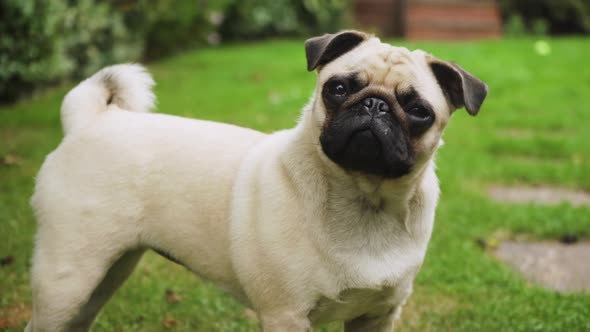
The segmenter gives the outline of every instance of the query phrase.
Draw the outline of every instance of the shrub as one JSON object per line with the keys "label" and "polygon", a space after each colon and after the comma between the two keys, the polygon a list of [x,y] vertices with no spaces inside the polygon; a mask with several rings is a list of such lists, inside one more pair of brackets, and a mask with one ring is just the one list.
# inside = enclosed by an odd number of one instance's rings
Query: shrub
{"label": "shrub", "polygon": [[579,33],[590,33],[590,2],[587,0],[562,0],[558,1],[552,0],[501,0],[500,2],[504,18],[508,23],[505,27],[506,31],[510,34],[514,24],[514,17],[521,17],[526,27],[527,32],[538,34],[546,32],[554,34]]}
{"label": "shrub", "polygon": [[141,46],[129,33],[123,24],[122,15],[113,11],[107,3],[98,3],[93,0],[80,0],[71,5],[69,1],[55,0],[50,1],[34,0],[5,0],[0,2],[0,102],[10,102],[29,92],[35,87],[58,81],[66,77],[84,76],[109,63],[136,59],[141,51]]}
{"label": "shrub", "polygon": [[505,20],[504,27],[504,34],[510,36],[514,37],[518,37],[523,36],[527,34],[527,29],[524,22],[522,17],[519,15],[513,15]]}
{"label": "shrub", "polygon": [[96,0],[79,0],[67,7],[64,13],[62,31],[65,40],[64,48],[68,61],[73,62],[72,75],[77,78],[86,77],[106,65],[126,61],[136,61],[141,57],[143,46],[142,38],[126,28],[123,15],[116,11],[107,3]]}
{"label": "shrub", "polygon": [[213,28],[206,18],[206,2],[190,0],[163,1],[143,0],[129,0],[116,5],[117,11],[123,13],[126,25],[142,42],[144,59],[154,59],[203,44],[207,39]]}
{"label": "shrub", "polygon": [[0,0],[0,103],[13,101],[39,87],[65,79],[86,77],[105,65],[143,59],[154,59],[203,44],[208,40],[214,42],[219,40],[218,36],[211,36],[215,28],[206,15],[208,9],[216,9],[225,18],[221,31],[226,39],[245,38],[255,38],[280,35],[311,34],[338,30],[351,0],[178,0],[174,1],[134,0],[77,0]]}
{"label": "shrub", "polygon": [[57,15],[51,13],[63,13],[63,8],[60,3],[51,1],[35,5],[33,1],[6,0],[0,2],[0,101],[13,101],[20,95],[21,90],[29,90],[34,82],[43,82],[55,80],[71,69],[71,65],[66,61],[66,57],[61,46],[64,42],[62,36],[57,33],[61,18]]}
{"label": "shrub", "polygon": [[236,0],[230,3],[226,11],[225,18],[221,27],[221,33],[224,39],[236,39],[243,38],[248,39],[282,35],[301,35],[318,34],[324,32],[332,32],[339,29],[345,16],[349,4],[348,0]]}
{"label": "shrub", "polygon": [[152,59],[194,46],[205,41],[210,30],[210,25],[205,18],[204,1],[183,0],[179,1],[117,0],[106,1],[94,0],[71,1],[67,0],[1,0],[0,5],[0,103],[11,102],[39,87],[65,79],[86,77],[106,65],[121,62],[136,61],[146,57]]}

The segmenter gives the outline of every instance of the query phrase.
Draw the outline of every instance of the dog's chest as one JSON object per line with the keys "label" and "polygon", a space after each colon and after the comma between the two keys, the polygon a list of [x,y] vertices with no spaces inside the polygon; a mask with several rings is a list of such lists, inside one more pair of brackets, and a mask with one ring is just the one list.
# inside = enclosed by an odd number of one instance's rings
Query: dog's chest
{"label": "dog's chest", "polygon": [[338,200],[332,199],[324,232],[326,240],[323,244],[322,256],[323,268],[315,277],[315,289],[318,290],[317,299],[308,316],[312,322],[319,323],[340,320],[347,321],[369,313],[377,315],[385,314],[403,304],[411,292],[413,281],[424,259],[432,221],[423,215],[424,205],[404,205],[403,201],[384,204],[375,204],[371,201],[363,200]]}
{"label": "dog's chest", "polygon": [[402,303],[409,293],[410,289],[407,290],[390,287],[385,287],[381,289],[363,289],[359,288],[353,289],[347,289],[341,292],[338,297],[334,299],[323,297],[318,300],[309,314],[309,319],[315,323],[323,323],[333,321],[347,321],[368,313],[379,315],[389,312],[398,305]]}
{"label": "dog's chest", "polygon": [[384,257],[369,259],[358,260],[354,263],[341,266],[342,270],[333,277],[331,285],[339,285],[335,288],[326,288],[319,297],[309,315],[310,320],[318,323],[339,320],[349,320],[367,313],[384,314],[402,304],[411,292],[413,280],[420,267],[424,255],[414,250],[401,251],[399,255],[392,255],[388,258]]}

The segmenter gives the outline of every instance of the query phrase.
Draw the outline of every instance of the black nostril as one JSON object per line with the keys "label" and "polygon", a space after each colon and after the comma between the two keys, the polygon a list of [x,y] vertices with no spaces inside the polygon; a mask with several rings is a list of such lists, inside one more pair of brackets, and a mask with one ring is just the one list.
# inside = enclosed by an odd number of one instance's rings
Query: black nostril
{"label": "black nostril", "polygon": [[387,102],[379,98],[374,97],[370,97],[365,99],[362,101],[363,106],[367,107],[369,110],[383,113],[390,112],[390,108]]}
{"label": "black nostril", "polygon": [[379,105],[378,103],[378,108],[379,112],[381,112],[385,113],[390,111],[389,107],[387,103],[383,101],[380,101]]}
{"label": "black nostril", "polygon": [[365,99],[364,99],[362,103],[363,103],[363,105],[369,108],[372,108],[374,104],[374,100],[373,99],[375,98],[367,98]]}

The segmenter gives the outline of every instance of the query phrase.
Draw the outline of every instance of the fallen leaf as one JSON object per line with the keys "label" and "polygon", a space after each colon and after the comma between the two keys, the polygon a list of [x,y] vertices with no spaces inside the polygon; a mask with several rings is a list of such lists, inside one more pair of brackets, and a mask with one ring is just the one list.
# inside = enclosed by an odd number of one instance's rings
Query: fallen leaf
{"label": "fallen leaf", "polygon": [[11,265],[14,263],[14,257],[10,255],[8,256],[7,256],[0,258],[0,266],[4,266]]}
{"label": "fallen leaf", "polygon": [[0,330],[15,328],[20,326],[26,323],[31,317],[31,307],[22,303],[14,304],[4,307],[0,307]]}
{"label": "fallen leaf", "polygon": [[175,319],[171,317],[165,317],[162,322],[165,327],[168,328],[172,328],[177,326],[179,322]]}
{"label": "fallen leaf", "polygon": [[9,327],[9,323],[8,318],[2,317],[0,317],[0,329],[7,329]]}
{"label": "fallen leaf", "polygon": [[171,304],[180,302],[182,300],[185,298],[185,295],[181,294],[177,294],[173,289],[168,288],[165,292],[166,301]]}
{"label": "fallen leaf", "polygon": [[18,166],[22,164],[23,159],[20,157],[16,155],[12,154],[6,154],[6,155],[2,157],[2,164],[8,166]]}

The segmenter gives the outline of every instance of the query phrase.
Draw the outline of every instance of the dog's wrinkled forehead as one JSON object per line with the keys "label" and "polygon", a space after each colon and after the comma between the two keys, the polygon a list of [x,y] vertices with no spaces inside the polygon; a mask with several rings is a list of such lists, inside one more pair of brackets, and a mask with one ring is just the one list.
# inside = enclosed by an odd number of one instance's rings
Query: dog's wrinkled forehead
{"label": "dog's wrinkled forehead", "polygon": [[319,86],[323,85],[330,78],[348,73],[354,73],[359,80],[365,84],[393,92],[413,91],[420,91],[422,97],[429,100],[436,110],[446,110],[446,103],[435,78],[429,68],[428,63],[429,54],[420,50],[411,51],[406,48],[393,46],[382,42],[375,36],[357,45],[353,50],[342,55],[324,66],[318,71]]}
{"label": "dog's wrinkled forehead", "polygon": [[428,55],[424,52],[419,50],[415,51],[410,51],[403,47],[397,47],[381,42],[377,37],[373,37],[358,45],[353,52],[348,52],[337,58],[323,67],[319,72],[319,78],[321,82],[326,80],[335,75],[348,72],[358,74],[360,79],[370,84],[392,88],[407,88],[418,85],[423,89],[428,83],[423,81],[430,79],[434,85],[434,77],[430,74],[426,60]]}
{"label": "dog's wrinkled forehead", "polygon": [[375,85],[399,91],[405,88],[411,88],[439,104],[441,99],[446,98],[448,102],[448,110],[453,111],[458,108],[464,107],[470,115],[476,115],[488,93],[488,88],[486,84],[457,64],[435,58],[431,55],[419,50],[411,52],[405,48],[392,46],[381,42],[378,38],[356,31],[344,31],[336,34],[326,34],[308,39],[305,43],[307,66],[308,71],[318,70],[319,87],[335,75],[348,73],[358,75],[358,79],[363,80],[369,85]]}

